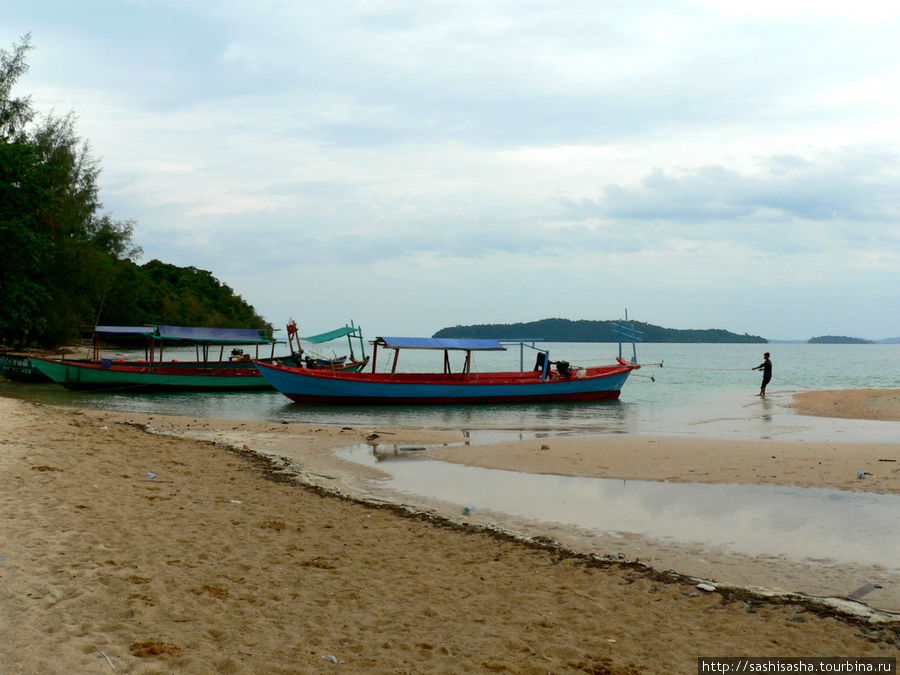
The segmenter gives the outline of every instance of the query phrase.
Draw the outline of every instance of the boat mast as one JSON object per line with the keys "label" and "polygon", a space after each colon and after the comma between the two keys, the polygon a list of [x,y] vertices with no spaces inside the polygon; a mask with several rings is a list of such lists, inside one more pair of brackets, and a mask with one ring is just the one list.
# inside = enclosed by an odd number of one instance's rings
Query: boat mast
{"label": "boat mast", "polygon": [[[348,345],[350,352],[350,357],[351,361],[355,359],[353,348],[352,339],[354,333],[348,333],[347,336],[348,341]],[[354,328],[352,319],[349,327]]]}
{"label": "boat mast", "polygon": [[624,362],[622,347],[622,341],[623,337],[631,340],[633,349],[633,357],[631,363],[637,364],[636,349],[636,342],[642,339],[640,336],[641,332],[633,327],[633,323],[629,322],[627,308],[625,311],[625,320],[615,324],[614,329],[618,336],[619,340],[619,357],[620,361]]}

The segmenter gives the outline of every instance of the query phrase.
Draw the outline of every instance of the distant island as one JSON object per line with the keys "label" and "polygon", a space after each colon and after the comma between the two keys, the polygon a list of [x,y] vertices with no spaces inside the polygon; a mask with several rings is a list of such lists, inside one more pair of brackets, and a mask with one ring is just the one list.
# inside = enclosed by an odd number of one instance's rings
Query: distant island
{"label": "distant island", "polygon": [[827,336],[814,337],[808,340],[808,344],[873,344],[873,341],[865,339],[845,336]]}
{"label": "distant island", "polygon": [[[522,338],[538,338],[551,342],[619,342],[619,337],[614,328],[620,322],[605,320],[573,320],[557,318],[551,318],[530,322],[506,324],[487,324],[446,327],[436,332],[432,337],[501,339]],[[746,334],[741,335],[720,329],[673,329],[631,320],[630,325],[638,331],[643,342],[676,343],[768,343],[764,337]]]}

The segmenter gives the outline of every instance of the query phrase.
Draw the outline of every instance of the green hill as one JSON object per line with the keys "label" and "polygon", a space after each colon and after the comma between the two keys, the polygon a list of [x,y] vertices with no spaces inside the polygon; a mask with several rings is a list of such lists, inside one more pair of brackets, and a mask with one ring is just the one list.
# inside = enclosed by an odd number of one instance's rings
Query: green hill
{"label": "green hill", "polygon": [[101,325],[130,325],[159,324],[212,327],[243,328],[271,328],[245,300],[207,271],[191,267],[178,267],[155,259],[141,266],[126,260],[117,262],[112,273],[107,292],[102,300],[97,323]]}
{"label": "green hill", "polygon": [[[539,338],[552,342],[618,342],[619,337],[615,331],[617,321],[577,320],[552,318],[529,322],[506,324],[484,324],[443,328],[435,333],[433,337],[462,338]],[[742,335],[719,329],[672,329],[641,322],[629,322],[639,333],[643,342],[724,343],[767,343],[766,339],[759,336]]]}

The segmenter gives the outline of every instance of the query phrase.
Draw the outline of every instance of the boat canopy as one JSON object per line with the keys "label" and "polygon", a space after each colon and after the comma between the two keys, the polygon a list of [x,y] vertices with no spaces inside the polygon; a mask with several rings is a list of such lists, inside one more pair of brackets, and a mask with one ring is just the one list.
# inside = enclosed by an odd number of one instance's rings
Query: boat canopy
{"label": "boat canopy", "polygon": [[387,337],[377,337],[375,344],[394,349],[421,349],[444,350],[479,351],[505,351],[506,347],[497,340],[493,339],[469,339],[435,338]]}
{"label": "boat canopy", "polygon": [[328,332],[311,336],[300,338],[305,341],[315,344],[319,344],[347,336],[351,335],[356,336],[360,328],[356,327],[345,326]]}
{"label": "boat canopy", "polygon": [[94,330],[95,334],[125,336],[152,336],[155,332],[156,326],[101,326],[97,325]]}
{"label": "boat canopy", "polygon": [[259,329],[231,329],[196,327],[164,326],[105,326],[97,325],[94,329],[95,335],[127,337],[134,336],[143,336],[163,340],[175,340],[204,343],[229,344],[271,344],[280,342],[266,336],[261,336]]}
{"label": "boat canopy", "polygon": [[262,337],[258,329],[233,329],[170,326],[158,325],[156,329],[155,338],[166,340],[176,340],[200,343],[231,344],[272,344],[278,341],[268,337]]}

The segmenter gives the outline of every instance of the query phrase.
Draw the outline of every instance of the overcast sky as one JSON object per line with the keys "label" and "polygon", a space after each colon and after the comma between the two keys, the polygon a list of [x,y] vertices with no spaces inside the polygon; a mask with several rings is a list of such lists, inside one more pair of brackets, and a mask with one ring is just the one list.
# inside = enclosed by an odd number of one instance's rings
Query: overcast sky
{"label": "overcast sky", "polygon": [[623,315],[672,328],[720,328],[779,340],[833,334],[880,339],[900,333],[900,2],[758,0],[489,1],[322,1],[12,0],[1,13],[0,48],[8,51],[29,31],[34,49],[14,95],[30,94],[36,109],[77,115],[77,128],[101,166],[101,202],[114,219],[135,219],[135,241],[150,259],[209,270],[278,327],[293,316],[308,335],[356,320],[368,335],[428,335],[447,325],[529,321],[543,318],[616,319]]}

